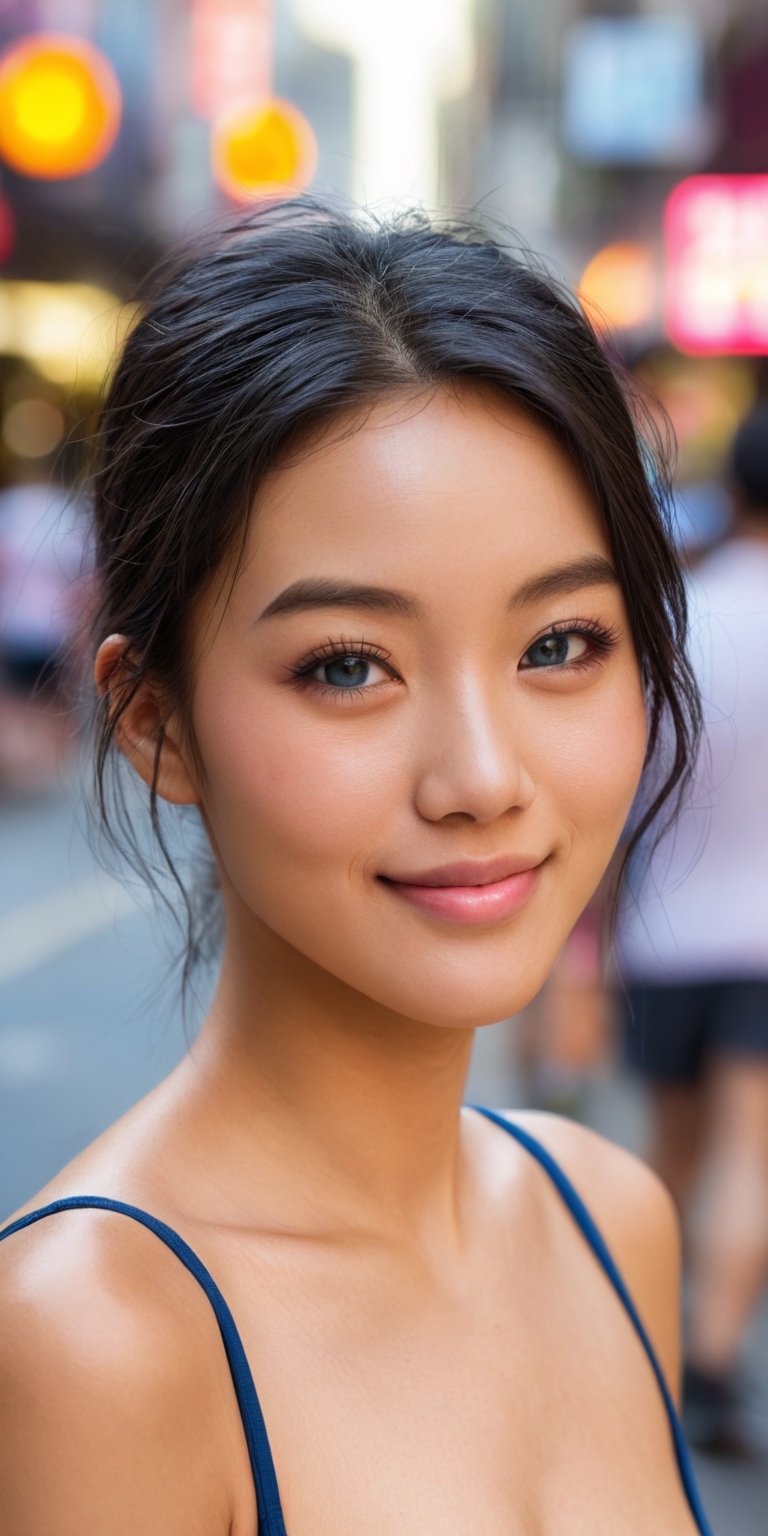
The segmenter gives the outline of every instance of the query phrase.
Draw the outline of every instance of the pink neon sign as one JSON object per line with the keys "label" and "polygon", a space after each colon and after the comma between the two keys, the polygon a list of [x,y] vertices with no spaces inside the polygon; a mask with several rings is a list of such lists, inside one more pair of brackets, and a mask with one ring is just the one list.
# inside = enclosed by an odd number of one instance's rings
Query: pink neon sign
{"label": "pink neon sign", "polygon": [[190,91],[193,108],[204,118],[210,119],[243,101],[251,101],[270,94],[272,78],[272,18],[273,0],[193,0],[191,15],[190,62]]}
{"label": "pink neon sign", "polygon": [[667,334],[674,345],[684,351],[697,354],[768,354],[768,175],[703,175],[688,178],[675,186],[665,206],[665,318]]}

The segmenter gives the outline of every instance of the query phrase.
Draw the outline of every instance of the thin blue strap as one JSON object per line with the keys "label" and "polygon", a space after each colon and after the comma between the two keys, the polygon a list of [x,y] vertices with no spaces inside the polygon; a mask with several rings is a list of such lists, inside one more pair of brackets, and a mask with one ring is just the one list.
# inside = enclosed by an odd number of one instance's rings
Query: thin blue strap
{"label": "thin blue strap", "polygon": [[690,1453],[679,1418],[662,1369],[650,1339],[627,1286],[606,1243],[582,1199],[555,1159],[539,1141],[503,1115],[482,1106],[471,1106],[511,1135],[535,1157],[551,1179],[619,1296],[646,1352],[658,1384],[667,1413],[682,1483],[701,1536],[715,1536],[703,1508],[696,1482]]}
{"label": "thin blue strap", "polygon": [[170,1227],[145,1211],[130,1204],[97,1196],[83,1196],[61,1199],[21,1217],[0,1232],[0,1241],[44,1218],[62,1211],[81,1208],[105,1209],[131,1218],[150,1230],[173,1251],[202,1287],[215,1313],[229,1364],[245,1433],[257,1497],[259,1536],[287,1536],[275,1470],[267,1433],[254,1382],[240,1336],[228,1306],[210,1273],[187,1243]]}

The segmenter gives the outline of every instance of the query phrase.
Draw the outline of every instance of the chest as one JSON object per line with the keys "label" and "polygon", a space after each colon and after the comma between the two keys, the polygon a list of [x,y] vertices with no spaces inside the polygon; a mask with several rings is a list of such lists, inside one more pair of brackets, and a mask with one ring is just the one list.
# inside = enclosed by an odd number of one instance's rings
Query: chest
{"label": "chest", "polygon": [[[383,1284],[380,1272],[344,1277],[318,1271],[311,1287],[300,1273],[269,1289],[268,1328],[249,1318],[243,1331],[272,1446],[289,1536],[481,1536],[614,1536],[619,1527],[623,1536],[693,1536],[695,1529],[675,1464],[666,1415],[646,1356],[618,1300],[590,1259],[576,1250],[566,1290],[547,1273],[489,1267],[461,1296]],[[243,1486],[243,1536],[249,1536],[247,1474]]]}

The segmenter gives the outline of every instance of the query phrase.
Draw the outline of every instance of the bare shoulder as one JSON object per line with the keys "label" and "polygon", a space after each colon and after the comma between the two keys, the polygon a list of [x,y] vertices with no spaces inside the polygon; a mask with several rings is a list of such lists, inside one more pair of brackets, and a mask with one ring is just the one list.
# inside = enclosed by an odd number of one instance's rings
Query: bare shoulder
{"label": "bare shoulder", "polygon": [[232,1453],[227,1444],[231,1411],[228,1373],[218,1369],[217,1330],[204,1298],[185,1271],[149,1232],[116,1214],[90,1210],[69,1210],[8,1236],[0,1245],[0,1477],[8,1526],[17,1535],[79,1536],[88,1529],[162,1536],[214,1536],[232,1531]]}
{"label": "bare shoulder", "polygon": [[649,1166],[636,1155],[586,1126],[560,1115],[539,1111],[509,1111],[504,1116],[537,1139],[561,1166],[589,1208],[609,1244],[612,1236],[627,1250],[631,1250],[636,1240],[644,1245],[649,1241],[659,1244],[663,1252],[669,1246],[678,1253],[678,1224],[674,1205],[666,1187]]}
{"label": "bare shoulder", "polygon": [[681,1259],[680,1231],[676,1209],[667,1188],[642,1159],[583,1125],[554,1114],[534,1111],[513,1111],[505,1116],[536,1138],[557,1161],[582,1198],[617,1263],[655,1347],[673,1395],[677,1396],[680,1370],[680,1281]]}

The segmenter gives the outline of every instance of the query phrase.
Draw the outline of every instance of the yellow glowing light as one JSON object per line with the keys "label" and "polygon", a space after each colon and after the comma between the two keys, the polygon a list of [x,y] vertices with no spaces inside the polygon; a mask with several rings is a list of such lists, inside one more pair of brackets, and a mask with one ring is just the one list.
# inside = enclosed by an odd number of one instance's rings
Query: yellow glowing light
{"label": "yellow glowing light", "polygon": [[211,144],[211,162],[216,183],[234,200],[244,202],[282,195],[287,191],[299,191],[310,183],[315,173],[318,155],[317,142],[311,126],[297,108],[284,101],[271,98],[256,104],[239,106],[217,120],[212,129]]}
{"label": "yellow glowing light", "polygon": [[78,37],[60,34],[31,35],[8,50],[0,61],[0,153],[14,169],[28,176],[43,179],[60,179],[90,171],[103,160],[114,142],[120,123],[121,95],[118,81],[108,60],[93,45]]}
{"label": "yellow glowing light", "polygon": [[98,387],[108,372],[123,337],[136,315],[137,305],[122,304],[114,294],[95,285],[8,280],[0,282],[0,353],[25,358],[47,379],[55,383]]}
{"label": "yellow glowing light", "polygon": [[646,245],[633,242],[621,242],[602,247],[589,262],[578,285],[578,295],[593,324],[599,329],[626,329],[643,324],[652,316],[657,299],[657,283],[652,254]]}

